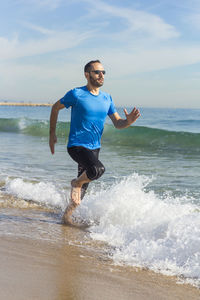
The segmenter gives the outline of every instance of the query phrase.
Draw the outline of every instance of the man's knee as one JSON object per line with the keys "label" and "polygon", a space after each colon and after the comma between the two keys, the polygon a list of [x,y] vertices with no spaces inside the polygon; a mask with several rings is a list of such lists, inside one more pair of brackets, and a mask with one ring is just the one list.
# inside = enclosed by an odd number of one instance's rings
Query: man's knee
{"label": "man's knee", "polygon": [[91,180],[95,180],[101,177],[105,171],[105,168],[103,164],[99,161],[98,164],[94,165],[88,169],[86,173],[87,173],[87,177]]}

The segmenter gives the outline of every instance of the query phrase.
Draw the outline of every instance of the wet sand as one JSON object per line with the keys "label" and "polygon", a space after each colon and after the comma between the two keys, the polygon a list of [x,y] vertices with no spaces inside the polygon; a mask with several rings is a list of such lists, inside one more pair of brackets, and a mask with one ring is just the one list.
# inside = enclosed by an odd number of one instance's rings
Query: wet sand
{"label": "wet sand", "polygon": [[[134,269],[135,268],[114,266],[110,261],[103,258],[98,253],[92,252],[84,247],[67,244],[53,243],[48,241],[2,236],[0,246],[0,283],[1,287],[0,292],[0,299],[15,300],[31,300],[35,299],[40,300],[99,300],[112,300],[116,299],[125,300],[131,299],[142,300],[164,299],[179,300],[195,300],[200,299],[200,291],[189,285],[179,285],[174,278],[164,276],[147,271]],[[65,235],[73,235],[74,229],[63,225],[63,231]]]}

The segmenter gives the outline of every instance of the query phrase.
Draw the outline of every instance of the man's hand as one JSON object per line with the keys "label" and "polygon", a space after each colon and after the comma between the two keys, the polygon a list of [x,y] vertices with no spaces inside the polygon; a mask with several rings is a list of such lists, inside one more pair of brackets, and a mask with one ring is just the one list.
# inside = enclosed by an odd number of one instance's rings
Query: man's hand
{"label": "man's hand", "polygon": [[57,138],[55,134],[51,134],[49,138],[49,146],[52,154],[56,153],[55,152],[55,143],[57,143]]}
{"label": "man's hand", "polygon": [[137,120],[141,115],[139,110],[134,107],[134,109],[128,114],[127,110],[125,109],[124,108],[124,112],[126,116],[126,118],[128,125],[129,126]]}
{"label": "man's hand", "polygon": [[115,128],[120,129],[126,128],[128,127],[138,119],[141,115],[139,111],[139,110],[134,107],[134,108],[129,115],[126,109],[124,109],[125,116],[126,114],[126,119],[122,119],[118,113],[118,112],[113,113],[115,114],[109,115],[109,116],[113,123],[115,127]]}

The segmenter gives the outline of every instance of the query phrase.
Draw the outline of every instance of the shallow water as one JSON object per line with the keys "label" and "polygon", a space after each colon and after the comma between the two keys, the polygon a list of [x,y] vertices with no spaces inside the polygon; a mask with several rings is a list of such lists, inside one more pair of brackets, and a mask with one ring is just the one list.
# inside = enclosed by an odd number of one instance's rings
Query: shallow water
{"label": "shallow water", "polygon": [[[100,180],[92,183],[81,205],[74,214],[77,222],[91,224],[75,241],[85,247],[90,245],[92,249],[105,250],[107,254],[115,263],[148,268],[155,271],[170,275],[176,275],[199,287],[200,282],[200,178],[200,138],[199,134],[200,110],[187,110],[153,109],[141,109],[142,116],[134,126],[125,130],[115,130],[108,119],[105,126],[100,157],[106,168],[106,172]],[[71,179],[77,175],[77,167],[67,154],[65,145],[69,128],[69,112],[63,110],[60,116],[58,126],[58,142],[55,155],[51,156],[48,145],[49,118],[50,108],[38,107],[0,107],[0,214],[0,235],[23,236],[33,239],[41,239],[63,243],[61,216],[68,202]]]}

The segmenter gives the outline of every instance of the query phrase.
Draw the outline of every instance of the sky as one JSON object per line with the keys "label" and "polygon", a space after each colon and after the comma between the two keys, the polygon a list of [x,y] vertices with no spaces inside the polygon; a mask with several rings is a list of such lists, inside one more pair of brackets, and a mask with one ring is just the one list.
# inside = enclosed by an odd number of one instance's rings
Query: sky
{"label": "sky", "polygon": [[100,59],[106,71],[105,80],[102,90],[110,93],[116,106],[192,108],[200,108],[200,0],[194,0],[76,0],[0,0],[0,100],[14,101],[45,102],[53,103],[65,95],[68,90],[86,84],[83,69],[87,62],[94,59]]}

